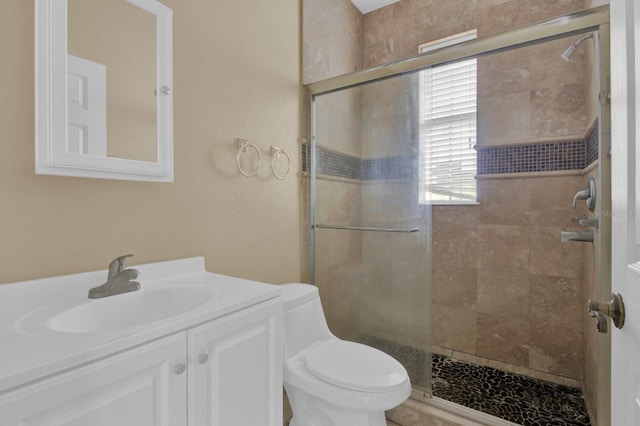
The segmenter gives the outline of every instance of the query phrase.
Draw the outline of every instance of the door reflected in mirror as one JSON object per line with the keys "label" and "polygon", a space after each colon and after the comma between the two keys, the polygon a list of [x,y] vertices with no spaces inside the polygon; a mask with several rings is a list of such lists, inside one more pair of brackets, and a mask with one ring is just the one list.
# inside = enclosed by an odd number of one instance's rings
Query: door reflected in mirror
{"label": "door reflected in mirror", "polygon": [[68,0],[68,21],[67,25],[68,43],[68,151],[77,153],[106,156],[153,162],[157,162],[156,51],[156,17],[124,0]]}

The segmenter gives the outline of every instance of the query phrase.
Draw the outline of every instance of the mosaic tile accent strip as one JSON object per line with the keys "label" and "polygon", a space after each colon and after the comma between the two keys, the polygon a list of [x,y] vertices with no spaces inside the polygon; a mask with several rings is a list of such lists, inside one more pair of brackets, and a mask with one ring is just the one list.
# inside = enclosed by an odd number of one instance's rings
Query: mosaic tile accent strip
{"label": "mosaic tile accent strip", "polygon": [[598,159],[599,148],[598,139],[598,126],[596,125],[589,134],[586,139],[586,164],[587,166],[591,164]]}
{"label": "mosaic tile accent strip", "polygon": [[586,144],[584,140],[563,142],[531,144],[505,147],[490,147],[477,149],[477,171],[478,175],[509,173],[538,172],[547,171],[576,170],[583,169],[586,165]]}
{"label": "mosaic tile accent strip", "polygon": [[[582,170],[598,158],[598,130],[595,126],[586,139],[499,147],[477,147],[477,174],[482,175],[553,171]],[[398,156],[364,159],[317,146],[317,170],[319,174],[364,181],[375,180],[405,179],[417,175],[417,161],[410,156]],[[309,145],[305,143],[302,147],[302,166],[304,172],[310,170],[310,160]]]}
{"label": "mosaic tile accent strip", "polygon": [[410,156],[394,156],[392,157],[386,157],[362,160],[361,167],[361,176],[360,180],[380,180],[407,179],[412,177],[417,171],[417,162],[412,160]]}
{"label": "mosaic tile accent strip", "polygon": [[[349,179],[360,180],[361,178],[362,159],[335,151],[319,147],[316,147],[316,169],[318,174],[340,177]],[[310,148],[309,144],[302,144],[302,151],[303,171],[310,171],[310,164],[311,159]]]}
{"label": "mosaic tile accent strip", "polygon": [[[374,180],[385,180],[409,178],[413,175],[417,163],[408,156],[400,156],[384,157],[369,159],[364,159],[317,146],[316,151],[316,165],[318,174],[363,181]],[[303,144],[302,151],[303,171],[310,171],[310,159],[309,144]]]}
{"label": "mosaic tile accent strip", "polygon": [[[525,426],[590,426],[590,421],[580,389],[556,384],[483,366],[472,364],[433,353],[431,360],[432,390],[434,396]],[[425,388],[424,372],[428,354],[422,350],[371,337],[361,336],[358,341],[382,350],[395,358],[405,366],[414,386]]]}

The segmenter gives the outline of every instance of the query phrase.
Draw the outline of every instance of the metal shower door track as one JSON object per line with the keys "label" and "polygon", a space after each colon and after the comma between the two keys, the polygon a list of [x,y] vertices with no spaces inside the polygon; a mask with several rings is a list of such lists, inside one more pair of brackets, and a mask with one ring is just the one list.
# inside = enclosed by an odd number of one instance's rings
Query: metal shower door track
{"label": "metal shower door track", "polygon": [[609,5],[601,6],[543,21],[504,32],[471,40],[455,45],[442,48],[393,62],[323,80],[306,85],[311,95],[315,96],[333,92],[375,81],[415,72],[438,65],[490,54],[521,47],[598,29],[600,25],[609,23]]}

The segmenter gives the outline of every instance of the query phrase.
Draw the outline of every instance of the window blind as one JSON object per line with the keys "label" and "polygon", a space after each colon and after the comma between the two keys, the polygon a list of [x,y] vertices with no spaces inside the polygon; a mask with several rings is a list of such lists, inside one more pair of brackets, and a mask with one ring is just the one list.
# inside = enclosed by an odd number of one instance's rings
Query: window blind
{"label": "window blind", "polygon": [[[476,203],[476,153],[475,148],[477,136],[477,62],[475,58],[424,70],[420,74],[420,202],[430,204]],[[443,47],[442,44],[433,43],[422,51]],[[446,44],[453,44],[451,38]],[[471,38],[466,34],[465,39]]]}

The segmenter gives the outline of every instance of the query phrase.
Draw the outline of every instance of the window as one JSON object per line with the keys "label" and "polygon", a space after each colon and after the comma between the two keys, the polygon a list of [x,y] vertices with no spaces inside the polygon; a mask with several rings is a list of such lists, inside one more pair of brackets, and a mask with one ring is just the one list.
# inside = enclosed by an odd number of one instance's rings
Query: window
{"label": "window", "polygon": [[[420,204],[476,204],[476,141],[477,103],[476,99],[477,87],[477,59],[470,59],[428,69],[420,73]],[[436,41],[420,46],[420,52],[423,53],[476,38],[476,32],[472,31]]]}

